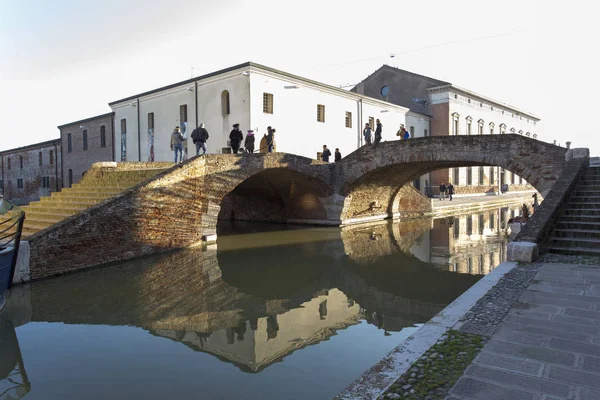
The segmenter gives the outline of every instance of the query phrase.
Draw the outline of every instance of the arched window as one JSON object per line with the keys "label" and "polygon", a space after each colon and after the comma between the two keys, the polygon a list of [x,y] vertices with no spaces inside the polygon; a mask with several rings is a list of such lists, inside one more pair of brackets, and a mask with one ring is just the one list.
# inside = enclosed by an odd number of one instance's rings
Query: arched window
{"label": "arched window", "polygon": [[221,94],[221,100],[222,114],[223,116],[231,114],[230,113],[230,103],[229,92],[225,89]]}
{"label": "arched window", "polygon": [[537,134],[533,134],[533,138],[536,139],[537,139]]}
{"label": "arched window", "polygon": [[503,124],[501,124],[499,128],[500,128],[500,134],[505,134],[506,132],[506,126],[503,122]]}
{"label": "arched window", "polygon": [[515,134],[516,132],[515,128],[511,128],[510,131],[511,134]]}
{"label": "arched window", "polygon": [[478,134],[481,135],[483,134],[484,121],[485,120],[481,119],[479,120],[478,121]]}
{"label": "arched window", "polygon": [[523,131],[521,130],[520,130],[517,132],[521,135],[523,135]]}
{"label": "arched window", "polygon": [[466,133],[467,135],[471,135],[471,134],[472,117],[467,115],[466,119]]}
{"label": "arched window", "polygon": [[530,135],[530,132],[526,132],[525,136],[526,135],[528,137],[530,137],[531,133]]}
{"label": "arched window", "polygon": [[452,114],[452,130],[451,134],[454,135],[458,135],[459,127],[459,121],[460,115],[456,112]]}
{"label": "arched window", "polygon": [[494,131],[495,125],[492,121],[489,125],[489,129],[490,135],[494,134]]}

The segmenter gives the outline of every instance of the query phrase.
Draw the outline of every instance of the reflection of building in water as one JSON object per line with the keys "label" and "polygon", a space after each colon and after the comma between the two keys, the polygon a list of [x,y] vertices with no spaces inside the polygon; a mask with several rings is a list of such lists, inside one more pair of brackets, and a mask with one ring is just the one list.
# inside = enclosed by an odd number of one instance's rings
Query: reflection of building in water
{"label": "reflection of building in water", "polygon": [[432,255],[431,262],[436,264],[446,266],[450,271],[473,274],[486,274],[506,259],[506,242],[505,231],[508,219],[513,215],[519,215],[520,206],[516,205],[510,207],[470,214],[444,218],[434,220],[431,236]]}
{"label": "reflection of building in water", "polygon": [[326,339],[335,334],[336,330],[358,323],[362,317],[360,306],[349,300],[345,294],[335,288],[325,294],[317,296],[295,308],[281,314],[258,318],[254,321],[242,321],[237,327],[221,329],[209,334],[190,332],[179,332],[172,330],[158,330],[151,332],[156,335],[170,338],[183,343],[194,349],[209,353],[235,363],[244,371],[257,372],[296,350]]}
{"label": "reflection of building in water", "polygon": [[26,373],[15,330],[12,322],[7,320],[2,320],[0,315],[0,400],[10,400],[23,398],[30,390],[31,386]]}

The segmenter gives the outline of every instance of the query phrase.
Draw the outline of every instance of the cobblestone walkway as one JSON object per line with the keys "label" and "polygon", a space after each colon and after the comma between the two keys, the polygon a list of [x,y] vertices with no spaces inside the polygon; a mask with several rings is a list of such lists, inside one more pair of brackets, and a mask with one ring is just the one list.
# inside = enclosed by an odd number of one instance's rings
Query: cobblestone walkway
{"label": "cobblestone walkway", "polygon": [[[521,400],[557,400],[561,399],[584,400],[600,400],[600,266],[579,264],[567,264],[546,262],[540,265],[529,285],[495,329],[490,340],[450,391],[447,399],[492,400],[498,399]],[[478,319],[467,318],[468,326]]]}

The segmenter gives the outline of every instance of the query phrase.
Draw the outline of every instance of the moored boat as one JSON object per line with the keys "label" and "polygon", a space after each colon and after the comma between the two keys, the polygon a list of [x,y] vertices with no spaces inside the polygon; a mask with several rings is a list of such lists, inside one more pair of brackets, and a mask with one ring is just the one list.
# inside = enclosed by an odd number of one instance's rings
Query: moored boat
{"label": "moored boat", "polygon": [[23,210],[0,197],[0,311],[5,306],[6,292],[10,289],[15,272],[21,235],[25,214]]}

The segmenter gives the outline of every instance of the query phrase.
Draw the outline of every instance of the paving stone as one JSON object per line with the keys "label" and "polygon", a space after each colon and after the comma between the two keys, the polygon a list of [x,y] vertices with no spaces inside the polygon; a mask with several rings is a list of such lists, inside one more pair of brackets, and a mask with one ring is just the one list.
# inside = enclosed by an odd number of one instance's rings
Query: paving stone
{"label": "paving stone", "polygon": [[580,326],[585,325],[592,327],[596,327],[600,326],[600,325],[597,321],[590,319],[585,318],[573,317],[559,315],[553,318],[553,321],[564,323],[567,323],[576,324]]}
{"label": "paving stone", "polygon": [[549,366],[548,378],[575,385],[579,385],[594,389],[600,389],[600,375],[586,372],[584,371],[555,366]]}
{"label": "paving stone", "polygon": [[481,381],[467,377],[462,377],[451,390],[452,394],[466,397],[477,400],[504,400],[508,399],[513,400],[533,400],[537,397],[532,393],[501,385],[498,385]]}
{"label": "paving stone", "polygon": [[526,293],[534,294],[541,297],[559,299],[564,300],[577,301],[581,301],[596,304],[600,304],[600,298],[596,297],[588,297],[576,294],[558,293],[537,292],[533,291],[527,291]]}
{"label": "paving stone", "polygon": [[560,307],[571,307],[585,309],[592,309],[596,303],[583,301],[584,299],[580,296],[576,296],[582,300],[575,300],[561,299],[557,298],[553,295],[542,292],[528,292],[523,293],[519,301],[529,304],[542,305],[554,305]]}
{"label": "paving stone", "polygon": [[534,285],[546,286],[555,288],[572,289],[583,290],[594,289],[590,284],[576,283],[561,282],[551,281],[539,281],[533,280],[532,283]]}
{"label": "paving stone", "polygon": [[561,273],[546,271],[540,271],[534,278],[534,280],[539,281],[550,281],[570,283],[574,283],[583,284],[588,283],[583,280],[586,278],[576,276],[573,272],[567,273]]}
{"label": "paving stone", "polygon": [[[551,323],[552,329],[561,331],[566,332],[570,332],[592,334],[598,334],[598,327],[581,325],[580,324],[566,323],[558,321],[556,320],[561,316],[556,316]],[[513,316],[508,316],[506,319],[507,322],[515,323],[524,325],[545,327],[549,327],[550,325],[549,321],[539,320],[532,320],[525,318]]]}
{"label": "paving stone", "polygon": [[554,305],[550,305],[546,304],[544,305],[534,304],[526,302],[518,301],[513,304],[512,309],[515,310],[521,310],[534,313],[553,314],[558,314],[562,312],[562,307]]}
{"label": "paving stone", "polygon": [[549,347],[557,350],[573,352],[579,353],[587,355],[600,356],[600,346],[598,345],[592,344],[573,341],[557,338],[552,338],[549,343]]}
{"label": "paving stone", "polygon": [[535,377],[531,377],[511,372],[496,370],[480,366],[472,365],[465,371],[465,375],[498,383],[535,391],[545,394],[553,395],[562,397],[566,397],[569,393],[570,388],[568,384],[553,382],[549,380]]}
{"label": "paving stone", "polygon": [[585,291],[585,289],[581,289],[565,287],[552,286],[544,283],[537,283],[529,286],[528,290],[540,291],[545,292],[551,293],[570,294],[582,295]]}
{"label": "paving stone", "polygon": [[581,388],[580,391],[580,395],[579,399],[582,400],[600,400],[600,392],[597,391],[593,391],[585,388]]}
{"label": "paving stone", "polygon": [[569,366],[573,366],[575,361],[575,355],[560,351],[543,348],[496,341],[492,339],[484,348],[485,351],[530,359]]}
{"label": "paving stone", "polygon": [[495,340],[499,340],[503,341],[529,345],[534,346],[541,346],[548,340],[543,336],[534,334],[530,334],[514,331],[507,327],[501,326],[494,335],[493,338]]}
{"label": "paving stone", "polygon": [[579,341],[588,341],[588,336],[583,334],[567,332],[552,329],[553,325],[551,324],[547,324],[548,328],[544,327],[532,326],[516,324],[506,322],[501,325],[501,329],[505,327],[514,331],[533,334],[541,335],[549,337],[556,337],[570,340]]}
{"label": "paving stone", "polygon": [[509,357],[485,352],[481,352],[475,361],[476,364],[488,366],[492,367],[535,376],[541,376],[544,364],[539,362],[531,361],[519,358]]}
{"label": "paving stone", "polygon": [[509,312],[509,316],[510,315],[518,316],[530,319],[536,319],[549,320],[551,316],[550,314],[538,312],[534,312],[520,309],[510,309],[512,310]]}
{"label": "paving stone", "polygon": [[584,359],[583,365],[583,369],[590,372],[600,373],[600,358],[590,356],[586,356]]}
{"label": "paving stone", "polygon": [[566,308],[564,314],[564,315],[569,316],[585,318],[594,319],[598,320],[599,325],[600,323],[600,311],[584,310],[576,308]]}

